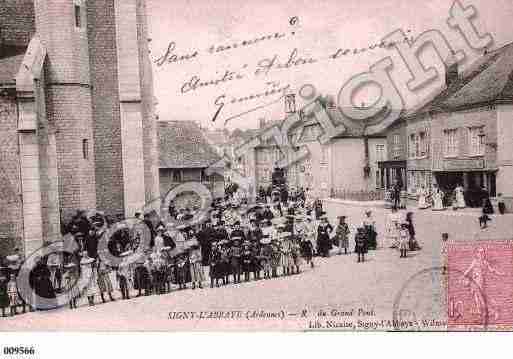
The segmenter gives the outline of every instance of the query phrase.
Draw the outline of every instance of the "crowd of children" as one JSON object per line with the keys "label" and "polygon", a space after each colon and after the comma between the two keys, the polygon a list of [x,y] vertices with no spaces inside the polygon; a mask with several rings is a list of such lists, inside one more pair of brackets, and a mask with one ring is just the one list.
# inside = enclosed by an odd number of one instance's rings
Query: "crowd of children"
{"label": "crowd of children", "polygon": [[[119,292],[123,301],[135,296],[161,295],[176,290],[203,288],[206,284],[211,288],[255,280],[269,280],[276,277],[300,274],[305,265],[313,269],[315,256],[329,257],[334,248],[342,255],[350,253],[350,230],[345,216],[338,217],[335,227],[331,225],[319,202],[285,201],[279,195],[266,201],[252,206],[227,198],[215,201],[209,209],[207,220],[200,224],[190,225],[180,217],[183,211],[175,209],[173,202],[169,207],[169,215],[183,224],[178,225],[156,221],[146,215],[141,219],[148,228],[152,240],[137,261],[128,261],[142,244],[141,228],[137,226],[117,225],[117,231],[107,230],[113,225],[99,212],[88,214],[79,211],[71,221],[67,231],[76,241],[78,249],[73,255],[65,255],[58,260],[41,257],[39,273],[35,282],[36,287],[44,283],[44,296],[54,296],[65,293],[70,309],[75,309],[80,301],[93,307],[97,302],[116,301],[115,292]],[[25,313],[26,307],[16,288],[16,276],[21,260],[18,252],[15,258],[5,258],[11,263],[10,267],[0,267],[0,304],[3,316],[17,314],[17,308],[21,306]],[[360,226],[354,235],[354,250],[358,262],[364,262],[366,252],[377,248],[377,235],[372,213],[367,211]],[[397,230],[397,239],[394,243],[404,257],[411,246],[413,222],[409,228]],[[98,254],[98,243],[106,233],[110,233],[107,247],[112,254],[120,259],[117,265],[104,262]]]}

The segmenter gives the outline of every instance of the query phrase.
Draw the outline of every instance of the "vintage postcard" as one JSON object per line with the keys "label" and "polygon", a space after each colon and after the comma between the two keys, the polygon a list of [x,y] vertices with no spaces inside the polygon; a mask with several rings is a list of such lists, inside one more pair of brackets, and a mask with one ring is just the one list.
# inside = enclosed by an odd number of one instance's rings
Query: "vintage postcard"
{"label": "vintage postcard", "polygon": [[[1,0],[0,9],[0,332],[64,331],[224,331],[364,332],[372,331],[510,331],[513,327],[513,5],[510,0],[323,0],[243,0]],[[0,347],[5,355],[34,355],[29,346]]]}

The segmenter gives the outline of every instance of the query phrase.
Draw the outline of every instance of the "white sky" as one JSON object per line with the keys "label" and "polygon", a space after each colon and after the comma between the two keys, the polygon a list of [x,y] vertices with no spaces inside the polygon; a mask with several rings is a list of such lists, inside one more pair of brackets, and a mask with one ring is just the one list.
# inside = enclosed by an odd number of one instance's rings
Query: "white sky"
{"label": "white sky", "polygon": [[[445,35],[455,49],[464,49],[470,60],[478,55],[469,51],[460,35],[445,24],[453,0],[433,0],[429,1],[409,0],[229,0],[147,0],[150,23],[152,58],[159,58],[171,42],[176,42],[175,54],[182,55],[198,51],[198,56],[190,60],[154,67],[155,94],[159,102],[158,111],[161,120],[195,120],[206,126],[212,126],[212,118],[217,109],[213,101],[223,93],[229,98],[259,93],[271,88],[266,82],[274,81],[283,86],[289,84],[294,92],[306,84],[312,84],[319,94],[330,94],[336,97],[341,87],[351,76],[368,70],[369,66],[387,56],[391,56],[394,62],[393,77],[409,107],[423,100],[440,82],[414,94],[406,90],[404,83],[410,78],[396,51],[380,49],[342,57],[335,60],[325,59],[339,48],[361,48],[380,41],[384,36],[400,28],[415,35],[430,29],[438,29]],[[478,11],[474,23],[481,32],[489,32],[494,38],[492,49],[513,41],[513,2],[509,0],[461,0],[463,6],[474,5]],[[272,71],[266,76],[254,76],[258,61],[277,55],[280,62],[286,62],[293,48],[297,48],[300,57],[315,57],[318,62],[292,68]],[[284,110],[283,102],[279,102],[230,121],[230,128],[255,126],[258,118],[263,117],[269,120],[280,118]],[[199,89],[182,94],[180,88],[193,76],[199,76],[203,81],[220,79],[226,70],[240,72],[244,78]],[[215,127],[222,127],[225,119],[277,99],[279,94],[234,105],[226,104],[215,123]],[[226,45],[276,33],[286,33],[284,38],[264,41],[253,45],[212,54],[205,51],[212,45]],[[422,54],[427,64],[442,68],[434,52],[429,48]],[[356,101],[373,102],[377,93],[371,88]],[[289,23],[290,18],[296,16],[299,20],[294,26]],[[296,95],[299,107],[303,102]]]}

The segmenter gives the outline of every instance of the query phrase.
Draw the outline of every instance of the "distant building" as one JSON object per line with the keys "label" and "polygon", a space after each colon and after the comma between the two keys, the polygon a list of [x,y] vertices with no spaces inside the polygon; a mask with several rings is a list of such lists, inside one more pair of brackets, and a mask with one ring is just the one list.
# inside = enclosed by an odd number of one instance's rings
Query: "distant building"
{"label": "distant building", "polygon": [[[153,111],[153,89],[151,65],[149,55],[145,0],[44,0],[3,0],[0,10],[0,195],[2,214],[0,218],[0,241],[21,247],[29,254],[44,243],[58,239],[62,222],[66,222],[77,209],[99,209],[114,218],[129,216],[157,197],[159,191],[155,117]],[[0,253],[11,250],[6,246]]]}
{"label": "distant building", "polygon": [[[203,135],[201,129],[195,122],[189,121],[158,121],[158,127],[159,149],[159,171],[160,193],[163,198],[168,192],[181,184],[188,182],[200,182],[210,190],[214,197],[224,196],[224,179],[222,175],[215,173],[208,176],[205,170],[210,166],[218,162],[221,158],[216,151],[207,141]],[[192,196],[191,198],[196,198],[199,196]]]}
{"label": "distant building", "polygon": [[[251,135],[255,136],[260,135],[267,129],[286,120],[288,116],[301,116],[302,125],[295,128],[289,134],[289,140],[298,150],[300,146],[307,146],[310,155],[300,161],[291,165],[286,168],[287,184],[292,188],[310,188],[317,197],[329,197],[333,191],[371,191],[381,187],[378,161],[386,158],[386,134],[376,133],[366,134],[363,123],[347,119],[339,109],[331,103],[326,105],[316,100],[323,107],[334,126],[344,126],[346,131],[326,144],[321,144],[317,138],[323,133],[322,128],[315,117],[310,114],[305,115],[301,109],[298,114],[294,113],[285,113],[284,119],[265,124],[264,128]],[[255,191],[261,186],[265,188],[271,185],[271,176],[274,168],[285,156],[274,140],[270,139],[234,160],[243,164],[241,173],[254,180]],[[291,105],[291,96],[287,100],[288,107],[295,109],[295,105]]]}

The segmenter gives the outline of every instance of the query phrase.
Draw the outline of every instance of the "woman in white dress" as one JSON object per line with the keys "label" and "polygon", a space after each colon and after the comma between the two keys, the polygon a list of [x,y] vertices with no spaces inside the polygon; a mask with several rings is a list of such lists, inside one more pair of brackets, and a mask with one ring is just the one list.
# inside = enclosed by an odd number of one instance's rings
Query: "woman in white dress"
{"label": "woman in white dress", "polygon": [[464,190],[462,186],[460,185],[459,185],[455,188],[454,192],[455,191],[456,204],[457,208],[462,209],[466,207],[466,205],[464,197]]}
{"label": "woman in white dress", "polygon": [[417,190],[418,204],[418,208],[421,209],[425,209],[429,207],[429,206],[426,199],[427,194],[425,189],[423,185],[422,187]]}
{"label": "woman in white dress", "polygon": [[385,239],[384,248],[398,248],[399,240],[399,226],[401,222],[401,217],[398,211],[392,206],[391,212],[387,215],[385,225]]}
{"label": "woman in white dress", "polygon": [[81,271],[80,279],[84,285],[80,287],[85,289],[84,293],[88,300],[89,307],[94,305],[94,299],[95,295],[99,294],[99,290],[97,282],[97,271],[95,263],[95,259],[88,257],[87,252],[84,251],[80,263]]}
{"label": "woman in white dress", "polygon": [[443,192],[437,187],[435,187],[433,191],[432,198],[433,196],[433,206],[432,210],[436,210],[435,211],[439,210],[443,210],[445,209],[443,205]]}

